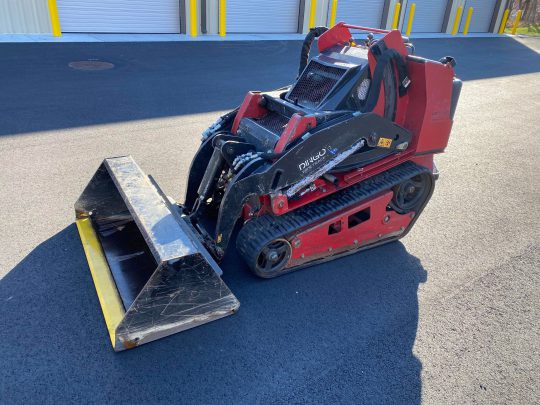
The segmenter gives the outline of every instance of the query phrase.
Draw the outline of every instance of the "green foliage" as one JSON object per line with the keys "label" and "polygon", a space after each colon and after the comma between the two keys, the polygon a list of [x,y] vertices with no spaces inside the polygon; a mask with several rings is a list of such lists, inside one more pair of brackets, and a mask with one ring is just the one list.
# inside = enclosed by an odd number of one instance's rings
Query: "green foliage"
{"label": "green foliage", "polygon": [[[540,36],[540,25],[538,24],[526,24],[528,25],[519,26],[516,31],[516,35],[538,36]],[[505,29],[505,33],[511,34],[512,28],[511,26]]]}

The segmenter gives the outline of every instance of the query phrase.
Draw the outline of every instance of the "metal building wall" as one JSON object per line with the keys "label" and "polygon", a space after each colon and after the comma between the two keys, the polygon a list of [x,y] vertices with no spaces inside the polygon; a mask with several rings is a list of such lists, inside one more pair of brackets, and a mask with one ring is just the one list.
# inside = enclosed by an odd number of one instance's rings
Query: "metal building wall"
{"label": "metal building wall", "polygon": [[51,33],[51,26],[49,13],[47,4],[47,0],[0,0],[0,33]]}
{"label": "metal building wall", "polygon": [[205,25],[206,30],[202,33],[217,34],[219,29],[219,0],[201,0],[201,11],[203,10],[205,11],[205,15],[202,19],[201,23]]}
{"label": "metal building wall", "polygon": [[437,33],[443,31],[444,19],[447,6],[448,0],[406,0],[401,2],[401,11],[400,26],[404,32],[406,27],[412,2],[416,4],[416,8],[412,28],[412,33]]}
{"label": "metal building wall", "polygon": [[463,32],[466,20],[466,17],[469,7],[473,7],[473,14],[470,23],[469,32],[489,32],[490,27],[495,11],[497,0],[466,0],[463,5],[463,14],[461,20],[459,31]]}
{"label": "metal building wall", "polygon": [[179,0],[57,0],[60,23],[63,32],[119,33],[180,33],[179,8]]}
{"label": "metal building wall", "polygon": [[297,32],[300,7],[300,0],[253,0],[249,1],[239,0],[227,0],[226,9],[226,18],[227,32],[234,33],[293,33]]}
{"label": "metal building wall", "polygon": [[351,24],[376,28],[381,28],[381,22],[385,6],[385,0],[338,0],[336,14],[336,22],[343,21]]}

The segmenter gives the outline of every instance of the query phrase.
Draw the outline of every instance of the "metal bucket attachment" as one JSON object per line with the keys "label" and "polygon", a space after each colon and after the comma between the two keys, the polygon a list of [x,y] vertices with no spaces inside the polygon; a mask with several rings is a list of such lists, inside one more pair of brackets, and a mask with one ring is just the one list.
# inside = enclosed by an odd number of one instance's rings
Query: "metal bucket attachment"
{"label": "metal bucket attachment", "polygon": [[130,156],[105,159],[75,205],[76,222],[113,346],[115,351],[125,350],[220,318],[234,313],[239,308],[239,302],[222,280],[220,268],[202,244],[189,224],[183,220],[161,191],[142,171]]}

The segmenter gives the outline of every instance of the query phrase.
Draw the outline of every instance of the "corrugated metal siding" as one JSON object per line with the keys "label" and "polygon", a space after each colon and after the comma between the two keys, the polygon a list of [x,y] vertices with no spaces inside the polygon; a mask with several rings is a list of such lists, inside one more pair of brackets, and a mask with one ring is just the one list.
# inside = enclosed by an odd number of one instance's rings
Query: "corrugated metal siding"
{"label": "corrugated metal siding", "polygon": [[57,0],[60,23],[63,32],[125,33],[180,33],[179,10],[179,0]]}
{"label": "corrugated metal siding", "polygon": [[300,2],[296,0],[254,0],[250,1],[242,0],[228,0],[226,6],[226,20],[227,32],[232,33],[293,33],[298,31],[298,21]]}
{"label": "corrugated metal siding", "polygon": [[432,33],[441,32],[444,20],[444,16],[448,0],[408,0],[407,9],[403,23],[403,30],[406,29],[409,13],[411,3],[416,3],[416,8],[411,32],[423,32]]}
{"label": "corrugated metal siding", "polygon": [[46,0],[0,0],[0,33],[51,33],[51,29],[50,18]]}
{"label": "corrugated metal siding", "polygon": [[469,28],[469,32],[488,32],[495,8],[497,0],[466,0],[460,26],[460,32],[463,31],[469,7],[473,7],[473,12]]}
{"label": "corrugated metal siding", "polygon": [[381,25],[381,21],[384,5],[384,0],[338,0],[336,14],[336,23],[342,21],[346,22],[350,24],[366,26],[375,28],[379,28]]}
{"label": "corrugated metal siding", "polygon": [[217,34],[219,29],[219,0],[206,0],[206,26],[208,34]]}

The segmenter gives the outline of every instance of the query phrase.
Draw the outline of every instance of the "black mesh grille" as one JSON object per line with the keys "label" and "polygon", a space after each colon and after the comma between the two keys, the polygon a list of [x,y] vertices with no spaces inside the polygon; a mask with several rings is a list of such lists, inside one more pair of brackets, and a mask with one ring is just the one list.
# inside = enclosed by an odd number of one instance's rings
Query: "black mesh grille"
{"label": "black mesh grille", "polygon": [[315,107],[320,104],[335,85],[339,81],[346,71],[346,69],[324,65],[312,59],[303,73],[286,98],[290,101],[306,107]]}
{"label": "black mesh grille", "polygon": [[281,135],[285,127],[289,123],[289,118],[287,117],[271,111],[264,117],[259,119],[255,119],[256,123],[260,125],[278,135]]}

